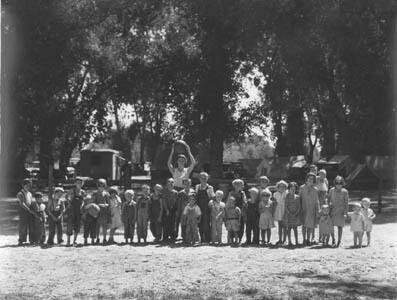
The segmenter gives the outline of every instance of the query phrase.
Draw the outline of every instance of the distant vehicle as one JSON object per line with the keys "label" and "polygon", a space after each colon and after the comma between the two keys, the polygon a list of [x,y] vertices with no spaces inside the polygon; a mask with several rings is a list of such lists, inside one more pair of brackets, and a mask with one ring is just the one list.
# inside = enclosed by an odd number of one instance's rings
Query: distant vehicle
{"label": "distant vehicle", "polygon": [[242,178],[246,176],[247,171],[244,169],[243,164],[242,162],[232,162],[230,163],[223,163],[223,174],[225,179],[229,179]]}
{"label": "distant vehicle", "polygon": [[40,170],[40,162],[38,161],[34,161],[31,163],[27,163],[28,167],[25,168],[29,174],[30,178],[35,178],[36,180],[39,176]]}

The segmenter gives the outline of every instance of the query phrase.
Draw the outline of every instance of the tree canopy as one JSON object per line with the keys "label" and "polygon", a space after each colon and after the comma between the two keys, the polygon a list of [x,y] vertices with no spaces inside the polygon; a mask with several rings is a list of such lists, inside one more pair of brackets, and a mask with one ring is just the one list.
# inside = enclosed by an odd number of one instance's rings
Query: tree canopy
{"label": "tree canopy", "polygon": [[[108,132],[110,125],[108,115],[114,114],[118,135],[113,146],[128,156],[128,140],[139,134],[143,139],[150,132],[153,150],[163,141],[180,137],[208,148],[211,154],[211,173],[218,177],[221,173],[224,142],[249,134],[253,126],[268,123],[276,140],[276,152],[281,156],[302,154],[306,146],[313,150],[315,141],[321,144],[323,155],[330,156],[336,153],[350,154],[361,160],[363,155],[374,154],[383,155],[395,153],[395,105],[392,90],[392,44],[395,25],[392,1],[349,0],[343,1],[285,0],[281,1],[203,0],[132,1],[88,0],[49,1],[8,0],[2,2],[2,111],[2,170],[9,175],[20,171],[34,140],[40,140],[40,160],[44,176],[49,162],[59,155],[62,167],[66,167],[73,149],[80,147],[99,134]],[[241,103],[248,100],[241,81],[254,73],[254,84],[260,91],[261,99],[240,110]],[[117,112],[125,105],[131,107],[135,116],[131,124],[121,124]],[[54,146],[56,136],[62,142],[58,154]]]}

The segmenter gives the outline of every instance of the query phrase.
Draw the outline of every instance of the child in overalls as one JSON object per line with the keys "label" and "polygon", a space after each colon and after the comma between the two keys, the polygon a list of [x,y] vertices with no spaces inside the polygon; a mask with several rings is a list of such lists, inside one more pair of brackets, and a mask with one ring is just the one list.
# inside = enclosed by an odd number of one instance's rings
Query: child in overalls
{"label": "child in overalls", "polygon": [[171,177],[167,181],[166,186],[162,193],[163,197],[163,242],[175,242],[176,236],[176,232],[175,228],[177,208],[177,192],[174,188],[174,181]]}
{"label": "child in overalls", "polygon": [[225,226],[228,233],[227,240],[228,244],[239,244],[241,241],[239,237],[240,224],[241,224],[240,220],[242,216],[241,217],[241,212],[240,208],[236,205],[236,200],[233,196],[229,196],[225,206]]}
{"label": "child in overalls", "polygon": [[[234,179],[232,183],[233,189],[229,194],[229,196],[231,196],[235,198],[235,203],[237,207],[239,207],[240,210],[243,214],[243,210],[245,210],[247,202],[246,196],[244,190],[244,181],[240,179]],[[245,225],[244,222],[244,218],[240,219],[239,233],[238,234],[240,243],[244,234]]]}
{"label": "child in overalls", "polygon": [[103,239],[102,243],[107,245],[107,239],[106,241],[108,224],[110,223],[111,219],[109,205],[109,201],[110,195],[106,190],[107,184],[105,179],[99,179],[97,183],[97,191],[92,195],[93,203],[97,204],[100,209],[97,221],[96,238],[97,236],[96,244],[100,244],[99,236],[100,230],[102,227]]}
{"label": "child in overalls", "polygon": [[17,195],[19,206],[19,234],[18,245],[23,245],[27,240],[27,236],[29,231],[29,241],[33,244],[33,225],[34,213],[31,209],[32,195],[30,191],[32,186],[32,180],[27,178],[23,180],[21,192],[20,190]]}
{"label": "child in overalls", "polygon": [[[258,200],[259,192],[257,188],[254,187],[249,190],[250,197],[247,201],[246,225],[246,243],[251,245],[252,241],[255,244],[259,244],[259,202]],[[251,241],[251,237],[252,235],[253,239]]]}
{"label": "child in overalls", "polygon": [[131,244],[133,243],[135,227],[136,217],[136,202],[132,199],[134,199],[134,191],[131,189],[125,191],[124,196],[125,194],[125,202],[123,203],[122,212],[122,219],[124,226],[124,235],[125,241],[126,243],[130,242]]}
{"label": "child in overalls", "polygon": [[33,229],[34,235],[34,243],[37,244],[43,244],[45,241],[45,219],[46,221],[45,211],[46,207],[45,206],[42,202],[42,193],[38,192],[37,191],[34,195],[34,201],[32,201],[32,209],[35,213],[34,218],[34,225]]}
{"label": "child in overalls", "polygon": [[224,195],[223,191],[219,190],[218,189],[215,193],[215,200],[210,200],[209,205],[211,213],[211,242],[214,243],[221,244],[222,242],[222,227],[225,210],[225,203],[222,202]]}
{"label": "child in overalls", "polygon": [[88,244],[87,238],[91,238],[91,244],[95,244],[96,235],[97,227],[97,220],[100,210],[99,206],[93,202],[94,200],[92,197],[87,195],[84,200],[83,218],[84,220],[84,231],[83,235],[84,239],[84,245]]}
{"label": "child in overalls", "polygon": [[141,195],[138,196],[137,203],[137,231],[138,243],[140,243],[142,238],[145,244],[147,241],[148,222],[149,218],[149,212],[150,192],[150,188],[147,184],[142,186],[142,191]]}
{"label": "child in overalls", "polygon": [[75,181],[75,187],[66,196],[67,203],[68,207],[66,208],[67,220],[67,232],[66,230],[67,238],[67,246],[70,246],[70,238],[72,234],[74,234],[73,245],[77,244],[76,242],[79,231],[80,231],[82,210],[84,206],[84,198],[86,194],[82,188],[83,184],[83,180],[81,178],[77,177]]}
{"label": "child in overalls", "polygon": [[196,185],[196,189],[195,189],[197,197],[197,204],[201,211],[201,217],[199,225],[199,231],[200,235],[201,243],[209,243],[211,239],[210,222],[210,215],[209,202],[214,196],[214,190],[212,186],[208,184],[209,175],[205,172],[200,172],[200,184]]}
{"label": "child in overalls", "polygon": [[194,192],[190,192],[188,196],[189,196],[189,203],[185,208],[182,217],[182,222],[185,228],[185,236],[184,243],[190,244],[194,244],[199,242],[199,234],[198,225],[200,221],[201,211],[199,207],[196,203],[196,196]]}
{"label": "child in overalls", "polygon": [[161,221],[162,223],[163,207],[163,201],[161,193],[162,193],[162,187],[159,183],[154,186],[154,192],[151,196],[149,207],[150,230],[151,231],[154,238],[154,242],[158,242],[161,240],[162,236],[162,226]]}
{"label": "child in overalls", "polygon": [[50,200],[47,208],[49,217],[49,236],[47,242],[48,245],[53,245],[54,243],[55,229],[57,233],[57,241],[59,245],[63,242],[62,235],[62,221],[65,210],[64,202],[61,198],[64,192],[63,188],[57,186],[54,190],[54,195],[52,200]]}
{"label": "child in overalls", "polygon": [[[177,197],[177,217],[176,232],[178,235],[179,223],[181,223],[181,219],[184,209],[188,203],[188,196],[191,192],[195,192],[194,191],[191,187],[191,179],[184,179],[183,182],[183,186],[184,186],[183,190],[179,191]],[[182,239],[184,236],[184,227],[182,223],[181,225],[181,231]]]}

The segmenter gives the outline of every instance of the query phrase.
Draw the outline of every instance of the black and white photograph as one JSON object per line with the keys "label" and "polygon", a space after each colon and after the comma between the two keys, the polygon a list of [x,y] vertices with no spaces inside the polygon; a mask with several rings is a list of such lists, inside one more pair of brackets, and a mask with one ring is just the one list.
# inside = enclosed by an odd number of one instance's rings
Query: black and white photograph
{"label": "black and white photograph", "polygon": [[0,171],[0,299],[177,299],[182,300],[261,299],[397,299],[397,2],[393,0],[1,0]]}

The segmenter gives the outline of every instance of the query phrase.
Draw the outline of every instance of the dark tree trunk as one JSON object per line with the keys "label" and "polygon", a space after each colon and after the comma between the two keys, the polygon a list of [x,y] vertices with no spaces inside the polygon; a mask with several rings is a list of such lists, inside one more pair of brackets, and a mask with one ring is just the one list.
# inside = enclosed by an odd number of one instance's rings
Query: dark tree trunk
{"label": "dark tree trunk", "polygon": [[218,178],[224,177],[223,176],[223,152],[224,148],[223,143],[223,138],[220,138],[221,134],[215,131],[214,129],[214,131],[210,133],[210,171],[211,177]]}
{"label": "dark tree trunk", "polygon": [[290,110],[287,115],[286,141],[287,147],[288,155],[301,155],[305,152],[304,150],[305,134],[304,129],[303,110],[300,108],[296,108]]}

